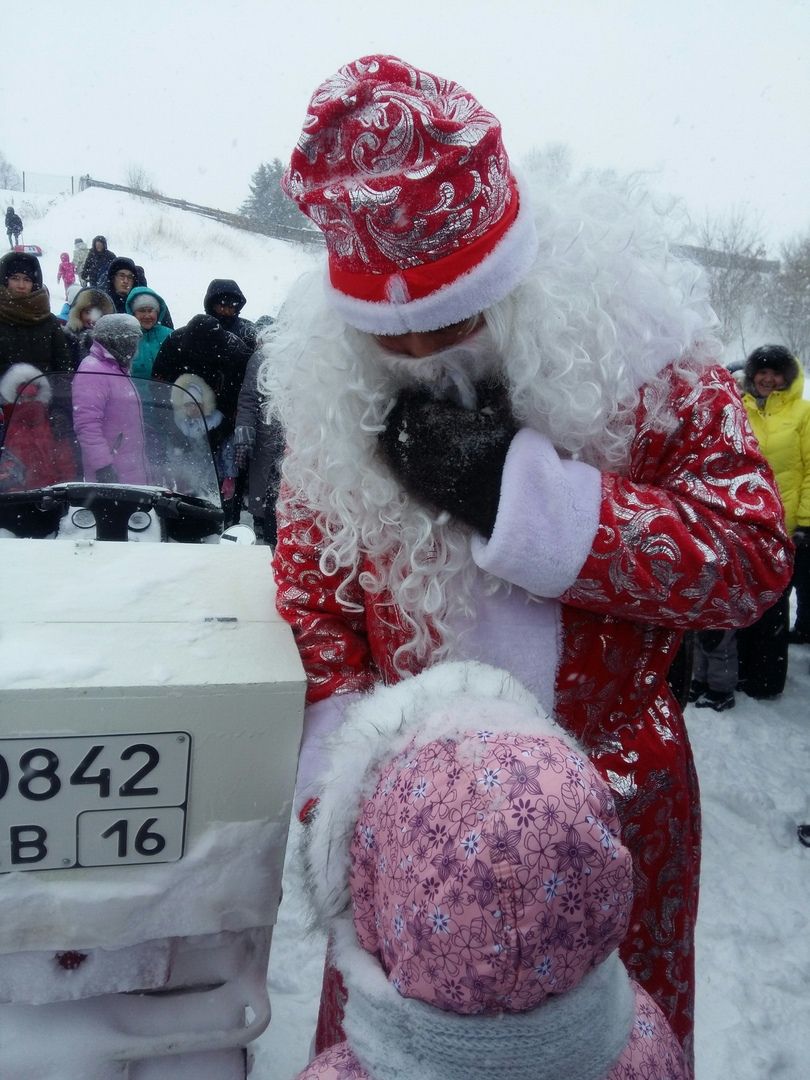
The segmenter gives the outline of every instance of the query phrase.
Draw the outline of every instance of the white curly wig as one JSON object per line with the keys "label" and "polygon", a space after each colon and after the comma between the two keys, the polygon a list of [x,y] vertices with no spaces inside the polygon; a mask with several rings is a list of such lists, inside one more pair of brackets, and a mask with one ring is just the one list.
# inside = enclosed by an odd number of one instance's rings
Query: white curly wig
{"label": "white curly wig", "polygon": [[[507,384],[517,421],[547,435],[562,456],[578,458],[605,471],[625,472],[639,403],[643,394],[648,423],[666,430],[672,422],[664,369],[671,365],[690,382],[722,349],[714,334],[716,323],[701,269],[669,251],[660,215],[647,193],[634,183],[585,179],[571,184],[528,183],[539,239],[538,257],[529,276],[504,300],[484,312],[490,362]],[[479,573],[469,554],[469,530],[411,499],[387,467],[377,449],[377,437],[399,389],[407,380],[431,382],[442,359],[392,361],[373,338],[348,326],[327,306],[320,273],[299,280],[269,335],[259,378],[260,388],[287,432],[288,452],[283,462],[281,510],[305,507],[324,533],[321,572],[349,571],[348,579],[370,592],[389,592],[412,636],[395,657],[396,668],[405,673],[415,656],[421,663],[452,657],[453,627],[471,610],[472,580]],[[363,555],[376,567],[373,573],[359,571]],[[492,591],[509,587],[492,578],[485,585]]]}

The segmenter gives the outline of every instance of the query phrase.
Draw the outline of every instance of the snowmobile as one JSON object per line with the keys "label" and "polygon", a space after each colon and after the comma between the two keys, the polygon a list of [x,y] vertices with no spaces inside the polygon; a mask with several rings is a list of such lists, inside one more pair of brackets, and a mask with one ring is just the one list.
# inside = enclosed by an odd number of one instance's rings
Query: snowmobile
{"label": "snowmobile", "polygon": [[4,602],[0,616],[0,1023],[0,1073],[19,1080],[244,1080],[251,1068],[250,1045],[271,1019],[265,978],[277,909],[303,711],[304,677],[291,632],[276,614],[267,548],[227,540],[210,440],[198,437],[196,404],[155,383],[139,386],[143,432],[105,432],[113,465],[93,469],[93,445],[74,405],[81,394],[77,375],[28,388],[10,408],[0,460],[0,527]]}
{"label": "snowmobile", "polygon": [[[40,375],[22,385],[15,400],[6,410],[6,431],[0,452],[0,528],[17,537],[133,541],[218,542],[223,532],[223,515],[218,478],[205,418],[196,399],[180,387],[119,375],[76,372]],[[140,422],[112,431],[116,418],[105,416],[105,386],[111,387],[108,398],[124,392],[139,397]],[[226,535],[225,540],[251,542],[244,527]],[[89,406],[80,414],[74,403],[89,398]],[[99,392],[97,379],[106,381]],[[93,468],[103,460],[104,468]]]}

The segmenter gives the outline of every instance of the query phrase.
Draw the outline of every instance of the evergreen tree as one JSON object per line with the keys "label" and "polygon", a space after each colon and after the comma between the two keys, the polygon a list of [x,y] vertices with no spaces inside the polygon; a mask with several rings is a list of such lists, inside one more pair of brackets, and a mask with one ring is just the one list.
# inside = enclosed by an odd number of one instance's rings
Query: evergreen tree
{"label": "evergreen tree", "polygon": [[277,157],[268,163],[262,163],[251,177],[249,195],[238,211],[261,228],[288,227],[300,230],[310,227],[309,220],[298,209],[294,203],[285,196],[281,189],[280,182],[285,168]]}

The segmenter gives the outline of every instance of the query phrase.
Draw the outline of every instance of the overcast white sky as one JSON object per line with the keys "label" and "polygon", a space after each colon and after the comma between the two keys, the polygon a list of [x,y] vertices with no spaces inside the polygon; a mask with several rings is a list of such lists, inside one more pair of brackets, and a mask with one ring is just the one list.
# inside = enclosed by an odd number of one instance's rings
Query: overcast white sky
{"label": "overcast white sky", "polygon": [[146,5],[72,4],[59,0],[39,0],[35,5],[6,4],[2,21],[3,60],[0,64],[0,150],[20,171],[83,174],[121,183],[131,162],[143,165],[163,193],[233,210],[246,197],[250,176],[260,162],[278,157],[286,161],[298,135],[309,96],[316,85],[345,62],[371,52],[388,52],[464,85],[501,119],[509,152],[517,161],[531,149],[557,140],[570,144],[576,165],[654,171],[658,188],[684,196],[695,218],[745,204],[759,213],[771,255],[784,238],[810,231],[808,112],[810,108],[810,0],[482,0],[355,0],[343,5],[316,0],[163,0]]}

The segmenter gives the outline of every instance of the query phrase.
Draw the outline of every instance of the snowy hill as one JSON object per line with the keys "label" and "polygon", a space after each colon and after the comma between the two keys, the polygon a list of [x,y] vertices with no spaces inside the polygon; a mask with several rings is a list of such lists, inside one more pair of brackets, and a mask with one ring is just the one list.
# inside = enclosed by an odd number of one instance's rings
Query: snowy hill
{"label": "snowy hill", "polygon": [[309,249],[234,228],[194,214],[120,192],[91,188],[76,195],[45,196],[18,192],[0,191],[5,206],[13,204],[24,220],[24,243],[37,244],[44,250],[41,261],[45,283],[50,290],[53,310],[59,312],[64,294],[55,279],[61,251],[72,253],[74,239],[81,236],[89,246],[94,235],[103,234],[116,255],[129,257],[146,270],[148,282],[168,303],[176,327],[183,325],[195,314],[201,312],[206,287],[213,278],[235,278],[248,300],[242,314],[253,321],[265,314],[276,314],[292,282],[315,262],[318,256]]}

